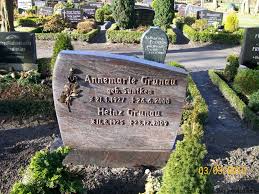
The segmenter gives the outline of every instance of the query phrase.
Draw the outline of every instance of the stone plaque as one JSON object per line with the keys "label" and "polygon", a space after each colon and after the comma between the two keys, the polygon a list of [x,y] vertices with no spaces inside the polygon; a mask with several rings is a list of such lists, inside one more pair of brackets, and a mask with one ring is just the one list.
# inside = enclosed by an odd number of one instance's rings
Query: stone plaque
{"label": "stone plaque", "polygon": [[35,6],[39,7],[37,8],[44,7],[46,5],[46,1],[42,1],[38,0],[36,1],[35,2]]}
{"label": "stone plaque", "polygon": [[81,9],[67,8],[63,10],[63,15],[64,19],[71,23],[80,23],[78,22],[82,21],[83,17],[83,10]]}
{"label": "stone plaque", "polygon": [[242,46],[242,47],[240,55],[240,64],[248,67],[253,68],[257,66],[259,66],[259,28],[246,28]]}
{"label": "stone plaque", "polygon": [[221,26],[223,19],[223,13],[219,12],[217,12],[206,10],[201,10],[203,11],[198,11],[197,16],[198,19],[207,19],[208,21],[208,25],[212,25],[216,22],[218,22]]}
{"label": "stone plaque", "polygon": [[101,2],[88,2],[87,5],[93,7],[101,8],[104,4]]}
{"label": "stone plaque", "polygon": [[185,10],[187,5],[185,4],[182,4],[178,5],[177,9],[179,16],[185,16]]}
{"label": "stone plaque", "polygon": [[18,8],[20,9],[27,10],[32,8],[32,0],[18,0],[17,4],[18,2]]}
{"label": "stone plaque", "polygon": [[26,71],[37,68],[36,63],[36,49],[35,36],[33,33],[21,32],[1,32],[0,35],[0,68],[9,69],[12,67],[16,70],[26,70]]}
{"label": "stone plaque", "polygon": [[190,4],[188,4],[185,9],[185,16],[197,17],[198,10],[199,11],[206,10],[208,10],[199,6],[195,6]]}
{"label": "stone plaque", "polygon": [[135,13],[136,25],[138,26],[142,25],[143,26],[148,26],[153,25],[153,22],[155,14],[154,10],[152,8],[141,6],[135,6]]}
{"label": "stone plaque", "polygon": [[38,12],[39,15],[49,16],[53,15],[54,10],[53,7],[41,7]]}
{"label": "stone plaque", "polygon": [[80,8],[83,10],[83,16],[87,18],[94,18],[95,17],[95,13],[97,9],[97,7],[88,6],[84,6]]}
{"label": "stone plaque", "polygon": [[150,29],[148,30],[142,35],[141,42],[144,54],[144,58],[148,60],[156,61],[157,62],[164,63],[166,55],[168,48],[169,43],[168,38],[166,33],[158,27],[150,27]]}
{"label": "stone plaque", "polygon": [[73,150],[66,159],[65,163],[81,164],[86,165],[93,164],[101,166],[120,167],[147,166],[160,166],[165,164],[174,145],[181,118],[181,114],[186,95],[187,74],[185,70],[138,58],[93,51],[86,52],[82,51],[62,51],[59,55],[56,63],[53,78],[53,90],[55,107],[62,138],[65,145],[70,146]]}

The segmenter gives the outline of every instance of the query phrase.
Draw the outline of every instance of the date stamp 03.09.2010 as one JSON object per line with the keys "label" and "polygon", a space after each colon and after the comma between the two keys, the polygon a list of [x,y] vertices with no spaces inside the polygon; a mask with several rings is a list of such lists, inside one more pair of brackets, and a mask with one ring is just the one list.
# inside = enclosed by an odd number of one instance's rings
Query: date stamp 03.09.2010
{"label": "date stamp 03.09.2010", "polygon": [[202,175],[238,175],[245,176],[247,173],[247,167],[245,166],[229,166],[218,165],[214,166],[209,166],[199,167],[198,169],[198,173]]}

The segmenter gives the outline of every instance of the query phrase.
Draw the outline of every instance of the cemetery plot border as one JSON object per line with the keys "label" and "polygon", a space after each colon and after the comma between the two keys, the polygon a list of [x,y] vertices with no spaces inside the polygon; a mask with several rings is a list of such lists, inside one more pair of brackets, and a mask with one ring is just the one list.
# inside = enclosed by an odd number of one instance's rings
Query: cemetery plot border
{"label": "cemetery plot border", "polygon": [[[106,36],[107,40],[113,43],[140,43],[142,35],[145,32],[126,30],[118,30],[118,26],[115,24],[114,23],[108,31],[107,29]],[[167,29],[167,33],[169,40],[169,42],[173,44],[176,43],[176,33],[171,29],[173,28],[169,28]]]}
{"label": "cemetery plot border", "polygon": [[221,72],[222,71],[209,70],[209,74],[210,78],[214,85],[215,85],[220,88],[219,89],[224,97],[228,100],[232,107],[236,108],[235,109],[238,113],[240,117],[241,118],[245,120],[252,129],[257,130],[259,129],[259,116],[254,113],[245,103],[245,102],[240,99],[240,98],[236,93],[219,75]]}
{"label": "cemetery plot border", "polygon": [[192,41],[195,42],[207,42],[224,44],[237,45],[241,44],[241,42],[243,39],[244,30],[243,29],[239,29],[239,30],[233,33],[221,32],[215,33],[207,31],[209,30],[200,31],[202,32],[197,31],[190,26],[184,23],[183,30],[184,35]]}
{"label": "cemetery plot border", "polygon": [[[99,27],[98,29],[94,29],[89,32],[85,34],[81,34],[77,33],[67,34],[70,36],[71,40],[78,41],[76,40],[81,41],[91,42],[94,37],[100,32],[100,31]],[[57,37],[59,33],[35,33],[36,39],[39,40],[48,40],[52,41],[56,40]]]}

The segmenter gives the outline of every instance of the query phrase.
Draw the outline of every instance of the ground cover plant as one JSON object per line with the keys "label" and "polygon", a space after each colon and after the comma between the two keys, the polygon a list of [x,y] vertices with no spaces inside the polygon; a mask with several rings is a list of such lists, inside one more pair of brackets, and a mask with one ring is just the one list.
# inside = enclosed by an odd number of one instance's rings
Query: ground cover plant
{"label": "ground cover plant", "polygon": [[69,171],[62,163],[64,159],[69,152],[69,147],[62,147],[52,152],[46,150],[42,150],[36,153],[32,158],[29,165],[25,170],[22,175],[22,179],[14,184],[12,189],[10,193],[13,194],[41,193],[83,193],[83,186],[79,178]]}
{"label": "ground cover plant", "polygon": [[254,129],[259,129],[259,121],[258,106],[259,100],[258,96],[259,86],[259,70],[250,69],[246,68],[247,69],[238,69],[238,57],[233,56],[229,56],[227,59],[229,63],[226,67],[224,71],[220,71],[210,70],[209,73],[210,78],[215,85],[219,87],[220,90],[224,96],[236,110],[241,118],[247,121],[249,126]]}

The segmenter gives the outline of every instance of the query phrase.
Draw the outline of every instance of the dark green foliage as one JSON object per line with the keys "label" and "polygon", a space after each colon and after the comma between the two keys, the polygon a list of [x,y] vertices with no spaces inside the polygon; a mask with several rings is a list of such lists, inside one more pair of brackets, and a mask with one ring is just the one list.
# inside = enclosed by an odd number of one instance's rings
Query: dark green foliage
{"label": "dark green foliage", "polygon": [[244,31],[245,30],[241,29],[233,33],[219,32],[215,33],[214,31],[206,30],[199,32],[195,30],[190,26],[185,24],[183,27],[183,32],[187,38],[188,37],[191,41],[198,42],[207,42],[224,44],[228,44],[233,45],[240,44],[243,38]]}
{"label": "dark green foliage", "polygon": [[24,18],[19,18],[17,21],[19,26],[26,27],[36,27],[43,24],[47,21],[45,18],[41,17],[22,17]]}
{"label": "dark green foliage", "polygon": [[253,111],[258,112],[259,112],[259,90],[256,92],[255,92],[250,96],[249,101],[249,105],[248,105]]}
{"label": "dark green foliage", "polygon": [[[117,25],[115,24],[113,24],[110,29],[107,30],[106,35],[107,40],[108,40],[113,43],[140,43],[141,37],[143,33],[142,31],[123,30],[119,30]],[[175,43],[176,41],[176,35],[175,33],[171,28],[167,29],[167,33],[169,40],[171,43]]]}
{"label": "dark green foliage", "polygon": [[47,75],[47,74],[51,73],[51,59],[49,58],[41,58],[37,60],[38,68],[38,72],[43,75]]}
{"label": "dark green foliage", "polygon": [[100,8],[96,10],[95,17],[96,22],[101,23],[101,24],[104,23],[104,10],[101,8]]}
{"label": "dark green foliage", "polygon": [[12,189],[11,194],[44,193],[48,194],[69,193],[80,193],[84,190],[81,182],[63,166],[62,162],[69,151],[68,147],[60,148],[53,152],[51,152],[44,150],[37,152],[33,158],[32,158],[30,163],[28,167],[24,173],[23,180],[15,183]]}
{"label": "dark green foliage", "polygon": [[258,70],[246,69],[240,69],[235,77],[233,84],[234,89],[239,93],[241,93],[248,96],[257,91],[258,89],[259,91],[259,72]]}
{"label": "dark green foliage", "polygon": [[198,173],[198,168],[203,166],[203,161],[207,153],[205,145],[201,143],[203,136],[203,125],[205,122],[208,115],[208,108],[205,102],[195,84],[190,77],[188,84],[188,95],[192,105],[187,109],[189,113],[185,115],[185,119],[184,123],[182,127],[184,131],[184,137],[183,141],[177,143],[175,151],[171,155],[169,160],[164,170],[161,191],[160,189],[159,194],[208,194],[212,193],[212,188],[208,176],[204,175]]}
{"label": "dark green foliage", "polygon": [[60,51],[65,50],[73,50],[73,47],[71,43],[71,39],[68,35],[64,33],[60,33],[57,37],[57,39],[54,46],[53,53],[51,61],[52,69],[54,69],[54,65],[57,57]]}
{"label": "dark green foliage", "polygon": [[112,3],[112,10],[113,16],[118,25],[121,29],[129,29],[134,27],[135,23],[135,10],[134,12],[135,1],[133,0],[113,0]]}
{"label": "dark green foliage", "polygon": [[231,55],[227,57],[227,62],[228,62],[224,70],[224,75],[225,79],[229,81],[230,82],[232,82],[234,79],[238,71],[239,65],[239,57],[234,55]]}
{"label": "dark green foliage", "polygon": [[108,4],[104,4],[106,5],[102,6],[103,12],[104,10],[104,15],[111,15],[112,13],[112,7]]}
{"label": "dark green foliage", "polygon": [[191,26],[194,22],[195,23],[196,18],[194,17],[186,16],[184,19],[184,23]]}
{"label": "dark green foliage", "polygon": [[107,40],[108,40],[113,43],[140,43],[141,35],[142,37],[143,32],[134,31],[124,30],[118,30],[118,26],[115,24],[113,24],[109,30],[107,30],[106,34]]}
{"label": "dark green foliage", "polygon": [[259,116],[258,116],[252,111],[248,107],[239,97],[236,93],[231,87],[229,87],[227,83],[222,80],[218,74],[213,70],[209,70],[209,75],[211,80],[215,85],[219,87],[219,89],[226,99],[230,102],[231,106],[235,108],[241,118],[245,120],[252,129],[258,130],[259,128]]}
{"label": "dark green foliage", "polygon": [[174,0],[156,0],[156,3],[154,4],[155,16],[153,21],[154,25],[159,26],[163,29],[165,30],[165,29],[169,28],[174,16],[173,9]]}

